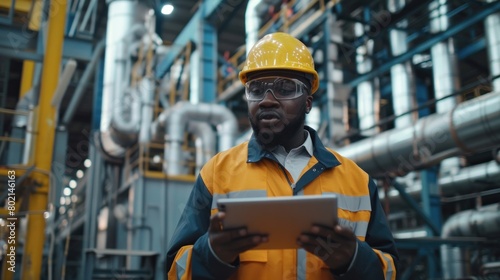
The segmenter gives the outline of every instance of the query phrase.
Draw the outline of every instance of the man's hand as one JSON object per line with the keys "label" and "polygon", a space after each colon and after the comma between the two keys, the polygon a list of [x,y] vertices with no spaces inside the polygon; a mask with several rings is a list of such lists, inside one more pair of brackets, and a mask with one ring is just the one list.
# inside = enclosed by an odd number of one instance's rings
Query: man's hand
{"label": "man's hand", "polygon": [[209,241],[212,249],[219,259],[227,263],[233,263],[237,258],[239,254],[267,241],[268,240],[267,235],[262,234],[249,234],[245,228],[224,230],[222,226],[222,222],[225,216],[225,212],[219,212],[211,216],[209,230]]}
{"label": "man's hand", "polygon": [[332,227],[328,227],[317,225],[312,226],[309,232],[305,232],[299,236],[297,241],[299,245],[307,251],[317,256],[332,269],[346,271],[355,253],[357,239],[353,232],[350,228],[343,227],[335,223]]}

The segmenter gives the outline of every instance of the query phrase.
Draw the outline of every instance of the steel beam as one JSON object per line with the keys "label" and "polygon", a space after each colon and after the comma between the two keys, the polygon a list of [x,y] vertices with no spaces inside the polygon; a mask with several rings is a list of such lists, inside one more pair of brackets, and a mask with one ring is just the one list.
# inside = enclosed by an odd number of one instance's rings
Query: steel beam
{"label": "steel beam", "polygon": [[414,210],[416,213],[432,231],[434,235],[439,236],[440,231],[439,229],[432,220],[431,218],[424,213],[418,204],[405,190],[403,186],[396,181],[393,181],[392,184],[393,185],[395,189],[397,189],[402,199],[405,200],[412,210]]}
{"label": "steel beam", "polygon": [[198,34],[198,29],[200,22],[202,18],[201,13],[202,13],[201,9],[198,9],[189,22],[184,28],[174,41],[171,47],[171,49],[162,61],[157,65],[155,73],[157,79],[162,79],[165,75],[170,69],[177,58],[183,50],[185,45],[190,41],[197,42],[196,34]]}
{"label": "steel beam", "polygon": [[49,186],[49,175],[51,171],[54,145],[56,117],[56,109],[51,105],[51,101],[58,84],[60,66],[62,61],[62,56],[67,0],[51,1],[51,11],[48,24],[47,43],[47,47],[43,67],[41,88],[39,104],[39,120],[37,128],[37,137],[35,145],[35,163],[36,169],[40,171],[33,175],[33,180],[41,186],[34,190],[29,196],[29,211],[37,214],[28,215],[26,239],[24,250],[22,268],[21,279],[36,279],[40,277],[45,234],[45,219],[43,214],[47,209]]}
{"label": "steel beam", "polygon": [[207,21],[203,19],[202,24],[202,30],[200,46],[201,46],[200,53],[201,70],[200,77],[200,82],[202,95],[200,97],[200,102],[210,103],[216,101],[217,81],[217,31],[215,27]]}
{"label": "steel beam", "polygon": [[[0,23],[0,56],[24,60],[28,60],[42,62],[43,58],[43,55],[37,53],[37,46],[38,38],[41,33],[37,31],[30,30],[27,25],[19,26],[8,26]],[[73,58],[78,60],[87,61],[91,60],[93,46],[91,41],[74,38],[65,37],[63,47],[63,58]]]}

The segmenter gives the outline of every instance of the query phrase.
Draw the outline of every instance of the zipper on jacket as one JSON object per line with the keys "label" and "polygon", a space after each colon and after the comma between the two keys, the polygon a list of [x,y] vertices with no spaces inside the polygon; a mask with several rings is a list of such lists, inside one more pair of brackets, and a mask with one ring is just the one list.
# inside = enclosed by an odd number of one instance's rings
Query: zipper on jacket
{"label": "zipper on jacket", "polygon": [[279,163],[278,164],[284,175],[290,187],[293,189],[295,188],[295,183],[293,182],[291,182],[290,178],[288,176],[287,172],[283,166]]}

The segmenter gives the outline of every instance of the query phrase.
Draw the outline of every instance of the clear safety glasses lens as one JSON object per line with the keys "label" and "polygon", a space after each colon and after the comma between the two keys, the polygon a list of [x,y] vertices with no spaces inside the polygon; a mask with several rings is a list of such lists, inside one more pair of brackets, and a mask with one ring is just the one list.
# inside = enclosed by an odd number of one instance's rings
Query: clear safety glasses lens
{"label": "clear safety glasses lens", "polygon": [[288,100],[297,98],[303,95],[305,91],[305,85],[300,81],[296,79],[281,77],[265,77],[263,78],[253,79],[245,84],[245,91],[247,100],[252,101],[258,101],[263,100],[269,90],[277,100]]}

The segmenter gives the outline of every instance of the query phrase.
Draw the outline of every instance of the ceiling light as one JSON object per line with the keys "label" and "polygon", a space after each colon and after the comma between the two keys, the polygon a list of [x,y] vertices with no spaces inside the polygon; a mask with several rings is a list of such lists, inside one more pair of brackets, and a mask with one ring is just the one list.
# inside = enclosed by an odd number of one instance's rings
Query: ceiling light
{"label": "ceiling light", "polygon": [[170,4],[166,4],[162,7],[161,12],[161,13],[165,15],[169,15],[173,12],[174,8],[174,6]]}
{"label": "ceiling light", "polygon": [[67,187],[65,189],[64,187],[63,193],[65,196],[69,196],[71,193],[71,189]]}

